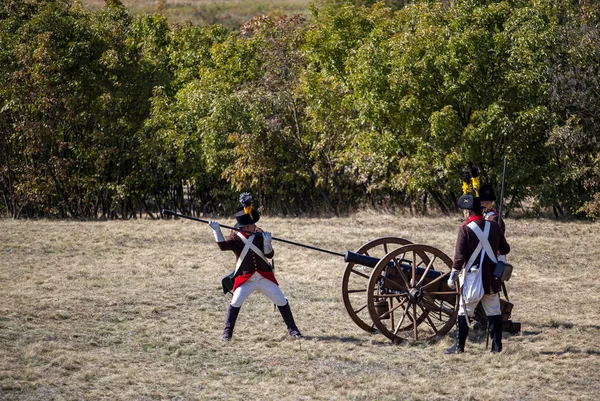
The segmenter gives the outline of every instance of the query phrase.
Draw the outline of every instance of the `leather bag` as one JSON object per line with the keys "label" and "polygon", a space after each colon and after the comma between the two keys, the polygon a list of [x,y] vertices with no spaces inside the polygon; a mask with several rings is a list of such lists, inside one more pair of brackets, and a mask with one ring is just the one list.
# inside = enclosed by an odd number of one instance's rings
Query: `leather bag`
{"label": "leather bag", "polygon": [[512,273],[513,267],[512,265],[504,261],[498,260],[494,269],[493,273],[493,277],[498,280],[503,281],[508,281],[510,278]]}
{"label": "leather bag", "polygon": [[222,278],[221,282],[224,294],[227,294],[228,292],[232,292],[234,285],[234,279],[236,271],[232,270],[230,273]]}

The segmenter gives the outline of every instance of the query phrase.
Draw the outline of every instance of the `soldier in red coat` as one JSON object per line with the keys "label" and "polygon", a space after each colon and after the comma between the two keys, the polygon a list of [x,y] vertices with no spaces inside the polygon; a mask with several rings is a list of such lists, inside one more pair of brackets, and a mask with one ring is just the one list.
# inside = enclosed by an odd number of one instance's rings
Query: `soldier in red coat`
{"label": "soldier in red coat", "polygon": [[270,232],[266,232],[256,226],[261,215],[252,207],[252,199],[249,193],[243,193],[240,197],[241,206],[235,215],[237,228],[243,229],[243,231],[236,231],[232,230],[226,240],[222,235],[219,223],[211,220],[209,224],[213,230],[216,241],[221,251],[233,251],[236,257],[236,267],[234,275],[233,297],[228,308],[222,339],[228,342],[232,337],[234,327],[241,307],[250,294],[256,291],[260,291],[270,299],[278,308],[287,327],[289,335],[300,339],[301,334],[296,325],[288,302],[280,288],[274,274],[272,264],[267,260],[274,256],[274,251],[272,247],[272,236]]}
{"label": "soldier in red coat", "polygon": [[[496,200],[496,196],[493,187],[489,184],[482,184],[479,190],[479,196],[485,220],[489,220],[498,224],[499,218],[499,212],[493,207]],[[477,330],[485,330],[485,325],[480,323],[480,320],[482,320],[483,308],[478,306],[475,312],[475,321],[473,324],[473,328]],[[503,233],[505,233],[505,223],[502,218],[500,225]],[[498,255],[498,260],[506,262],[506,255]]]}
{"label": "soldier in red coat", "polygon": [[[456,343],[445,352],[451,354],[464,352],[464,348],[469,329],[467,316],[472,317],[476,307],[480,300],[487,316],[492,340],[492,352],[498,352],[502,351],[502,320],[499,295],[501,284],[492,275],[497,260],[496,255],[500,254],[504,255],[510,253],[510,247],[497,223],[485,220],[482,211],[480,199],[469,195],[462,195],[458,202],[458,207],[464,210],[466,220],[459,229],[455,252],[454,261],[448,284],[452,288],[456,288],[456,281],[461,271],[461,297],[457,322]],[[473,282],[480,283],[469,287],[469,292],[464,284]],[[480,281],[471,278],[476,276]]]}
{"label": "soldier in red coat", "polygon": [[[492,221],[498,224],[498,220],[499,214],[497,210],[493,207],[496,200],[495,192],[492,186],[488,184],[483,184],[480,189],[479,194],[484,216],[486,220]],[[500,224],[503,232],[505,233],[505,225],[503,219]]]}

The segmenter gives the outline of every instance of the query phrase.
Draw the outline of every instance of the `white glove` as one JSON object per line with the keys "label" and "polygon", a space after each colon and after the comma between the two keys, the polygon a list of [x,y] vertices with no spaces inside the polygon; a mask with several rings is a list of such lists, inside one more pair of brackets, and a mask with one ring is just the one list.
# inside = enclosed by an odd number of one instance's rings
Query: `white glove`
{"label": "white glove", "polygon": [[269,254],[273,251],[272,244],[272,234],[269,232],[264,232],[262,233],[263,237],[263,247],[265,254]]}
{"label": "white glove", "polygon": [[457,270],[453,268],[451,271],[450,275],[447,282],[448,286],[452,289],[456,289],[456,281],[458,280],[459,270]]}
{"label": "white glove", "polygon": [[506,262],[506,255],[499,255],[497,259],[500,261],[505,262]]}
{"label": "white glove", "polygon": [[211,220],[210,219],[209,224],[209,225],[213,231],[213,232],[216,242],[224,242],[225,240],[221,231],[220,225],[217,221]]}

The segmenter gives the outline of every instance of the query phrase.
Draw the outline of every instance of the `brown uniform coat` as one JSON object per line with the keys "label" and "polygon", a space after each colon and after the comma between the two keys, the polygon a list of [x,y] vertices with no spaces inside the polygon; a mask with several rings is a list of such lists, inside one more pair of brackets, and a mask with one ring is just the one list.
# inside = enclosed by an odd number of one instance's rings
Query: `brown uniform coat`
{"label": "brown uniform coat", "polygon": [[[272,268],[259,256],[255,252],[250,249],[241,264],[236,276],[250,274],[256,271],[267,272],[273,272]],[[244,243],[233,230],[229,235],[224,242],[217,242],[219,248],[223,251],[229,250],[233,251],[236,257],[236,263],[240,256],[244,247]],[[264,252],[264,248],[263,235],[257,234],[252,243],[260,250]],[[265,253],[266,258],[272,258],[274,255],[274,250],[269,253]]]}
{"label": "brown uniform coat", "polygon": [[[483,232],[486,220],[481,216],[474,216],[478,218],[471,218],[459,229],[454,258],[453,268],[457,270],[462,270],[479,244],[479,240],[476,234],[466,225],[471,221],[475,221]],[[496,255],[500,254],[505,255],[510,252],[510,247],[506,240],[504,235],[497,223],[491,222],[488,240],[492,248]],[[495,264],[486,254],[483,261],[482,272],[482,280],[484,289],[486,294],[495,293],[499,292],[501,288],[500,282],[494,279],[492,275]],[[474,263],[479,264],[479,256]]]}
{"label": "brown uniform coat", "polygon": [[[485,218],[487,220],[492,221],[498,224],[498,219],[499,215],[497,211],[493,208],[490,208],[488,211],[484,212]],[[503,220],[502,218],[501,223],[502,232],[505,233],[505,227],[504,218]]]}

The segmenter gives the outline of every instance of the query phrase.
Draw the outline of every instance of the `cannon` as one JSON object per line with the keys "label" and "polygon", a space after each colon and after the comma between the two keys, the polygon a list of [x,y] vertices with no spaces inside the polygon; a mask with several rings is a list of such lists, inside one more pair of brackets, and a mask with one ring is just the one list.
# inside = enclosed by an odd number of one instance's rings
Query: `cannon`
{"label": "cannon", "polygon": [[[454,261],[439,249],[426,245],[413,243],[409,240],[397,237],[383,237],[368,242],[354,252],[347,251],[343,254],[279,238],[272,237],[272,240],[278,241],[338,256],[343,256],[346,263],[341,286],[343,303],[351,319],[362,329],[370,333],[380,332],[396,344],[412,341],[423,341],[434,342],[442,338],[454,327],[458,314],[460,293],[446,284]],[[501,299],[501,306],[503,313],[503,326],[505,331],[516,332],[520,331],[520,324],[510,321],[512,305],[508,300],[508,295],[504,287],[505,300]],[[162,210],[163,215],[180,217],[204,223],[208,221],[180,214],[167,210]],[[476,310],[476,318],[484,327],[487,323],[484,312]],[[244,231],[236,227],[220,226],[239,231]]]}
{"label": "cannon", "polygon": [[[446,284],[452,267],[453,260],[438,249],[428,245],[415,244],[405,239],[394,237],[385,237],[368,242],[354,252],[346,251],[344,258],[346,265],[342,279],[342,296],[346,310],[353,321],[366,332],[378,331],[395,343],[403,343],[409,341],[427,341],[434,342],[445,336],[454,326],[458,313],[460,293]],[[506,299],[501,299],[501,308],[503,312],[503,329],[512,333],[520,331],[520,324],[509,320],[513,305]],[[476,319],[484,328],[488,322],[483,311],[476,311]],[[503,295],[508,298],[506,290]]]}

